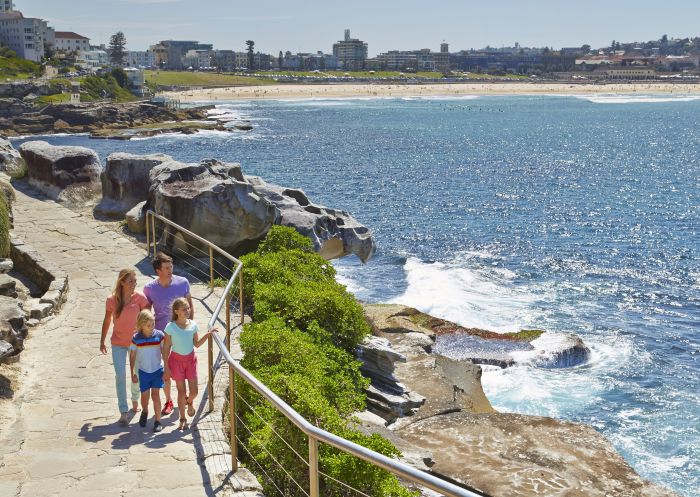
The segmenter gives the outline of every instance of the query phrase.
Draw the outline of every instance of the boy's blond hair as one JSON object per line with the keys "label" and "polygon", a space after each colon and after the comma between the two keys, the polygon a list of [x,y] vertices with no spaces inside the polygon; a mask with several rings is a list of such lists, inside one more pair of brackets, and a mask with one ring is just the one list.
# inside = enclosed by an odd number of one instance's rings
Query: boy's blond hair
{"label": "boy's blond hair", "polygon": [[138,332],[142,332],[142,327],[147,323],[152,322],[156,322],[153,314],[150,310],[144,309],[138,314],[136,326]]}

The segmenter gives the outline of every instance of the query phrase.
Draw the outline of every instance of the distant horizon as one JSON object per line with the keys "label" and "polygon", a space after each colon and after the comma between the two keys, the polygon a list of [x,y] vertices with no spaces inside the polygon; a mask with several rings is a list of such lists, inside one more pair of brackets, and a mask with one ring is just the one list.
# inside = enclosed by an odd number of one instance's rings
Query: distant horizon
{"label": "distant horizon", "polygon": [[448,43],[450,52],[490,47],[495,49],[513,47],[517,43],[524,48],[554,48],[590,46],[594,49],[610,46],[611,42],[631,43],[658,40],[665,34],[671,39],[700,36],[696,20],[700,15],[700,2],[668,0],[662,9],[649,0],[608,2],[589,0],[585,9],[569,8],[553,0],[537,0],[524,5],[513,0],[471,5],[451,5],[450,0],[434,0],[429,9],[415,0],[407,0],[394,6],[361,0],[355,0],[352,11],[339,2],[336,14],[333,2],[298,1],[291,10],[288,4],[279,0],[268,1],[263,13],[258,5],[234,5],[224,0],[201,0],[195,12],[186,0],[72,0],[69,8],[59,2],[44,0],[14,0],[15,8],[26,16],[44,18],[56,31],[72,31],[89,38],[92,45],[108,44],[110,36],[119,30],[125,33],[128,50],[145,50],[162,40],[192,40],[213,44],[215,49],[245,51],[245,40],[254,40],[256,51],[275,55],[279,52],[332,53],[332,44],[342,39],[345,29],[350,29],[351,36],[368,43],[369,58],[391,50],[417,50],[428,48],[437,53],[442,42]]}

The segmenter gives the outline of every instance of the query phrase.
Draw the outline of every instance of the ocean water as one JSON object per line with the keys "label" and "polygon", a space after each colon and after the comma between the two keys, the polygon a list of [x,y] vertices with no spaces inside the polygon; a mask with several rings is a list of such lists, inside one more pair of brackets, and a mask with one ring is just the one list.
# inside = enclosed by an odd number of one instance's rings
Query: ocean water
{"label": "ocean water", "polygon": [[209,157],[242,163],[244,173],[305,190],[313,202],[347,210],[375,232],[377,255],[366,265],[351,257],[335,262],[340,280],[361,299],[373,302],[400,302],[464,325],[506,331],[529,327],[577,333],[593,349],[590,363],[567,370],[542,369],[526,362],[509,369],[486,368],[483,388],[498,410],[556,417],[590,424],[606,436],[640,475],[689,497],[700,494],[700,98],[680,94],[667,96],[644,95],[550,96],[313,100],[219,103],[218,115],[252,120],[254,131],[159,137],[127,142],[91,140],[84,136],[47,136],[50,143],[84,145],[97,150],[103,161],[110,152],[167,153],[180,160],[193,161]]}

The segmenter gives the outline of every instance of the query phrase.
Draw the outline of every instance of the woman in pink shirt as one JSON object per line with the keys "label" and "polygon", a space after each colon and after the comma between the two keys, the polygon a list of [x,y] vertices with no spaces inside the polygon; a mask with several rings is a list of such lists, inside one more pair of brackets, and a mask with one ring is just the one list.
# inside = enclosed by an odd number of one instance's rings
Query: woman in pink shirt
{"label": "woman in pink shirt", "polygon": [[[107,300],[101,335],[100,350],[103,355],[107,353],[105,342],[110,323],[113,323],[111,342],[112,356],[115,374],[115,382],[119,408],[121,415],[119,422],[123,424],[128,424],[128,409],[126,397],[126,363],[139,312],[143,309],[151,308],[149,302],[142,293],[135,291],[137,283],[135,269],[121,269],[114,290]],[[132,410],[137,413],[140,394],[139,385],[129,382],[131,386]]]}

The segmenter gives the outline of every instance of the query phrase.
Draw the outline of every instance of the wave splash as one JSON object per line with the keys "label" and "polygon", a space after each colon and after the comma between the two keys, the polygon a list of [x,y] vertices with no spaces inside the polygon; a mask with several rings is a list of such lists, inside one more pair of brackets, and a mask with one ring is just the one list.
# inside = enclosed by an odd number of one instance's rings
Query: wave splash
{"label": "wave splash", "polygon": [[500,266],[494,255],[480,252],[466,252],[449,262],[426,262],[414,257],[407,258],[404,267],[407,284],[406,292],[390,301],[416,308],[422,312],[451,321],[466,327],[474,327],[500,332],[515,331],[527,326],[534,318],[532,305],[536,300],[534,296],[525,290],[518,289],[512,282],[517,276],[511,271]]}

